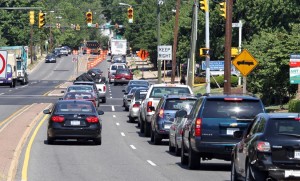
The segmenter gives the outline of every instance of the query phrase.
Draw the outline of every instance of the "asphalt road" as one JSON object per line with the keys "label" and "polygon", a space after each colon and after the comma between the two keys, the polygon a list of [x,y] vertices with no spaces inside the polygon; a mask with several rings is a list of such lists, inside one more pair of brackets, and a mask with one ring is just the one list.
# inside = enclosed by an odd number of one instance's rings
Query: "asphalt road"
{"label": "asphalt road", "polygon": [[[46,135],[47,117],[41,117],[39,124],[35,126],[29,138],[23,148],[16,172],[15,180],[44,181],[65,180],[63,181],[76,180],[143,180],[184,180],[225,181],[230,180],[230,163],[218,160],[204,161],[201,169],[197,170],[188,170],[188,167],[180,165],[180,158],[168,152],[168,141],[163,141],[162,145],[154,145],[150,143],[150,138],[146,138],[139,134],[139,130],[136,123],[128,123],[128,114],[122,106],[123,86],[118,86],[108,85],[107,103],[99,105],[105,114],[101,116],[103,125],[102,140],[102,145],[97,146],[90,142],[59,141],[54,145],[46,145]],[[9,111],[0,110],[0,120],[19,109],[23,104],[31,104],[35,102],[54,102],[58,97],[48,97],[43,95],[70,77],[74,72],[74,67],[69,57],[65,57],[58,61],[57,65],[53,64],[41,64],[30,76],[32,81],[29,85],[13,89],[9,88],[0,88],[0,92],[3,93],[0,97],[0,108],[8,107]],[[107,75],[108,62],[103,62],[98,66],[104,71],[104,75]]]}

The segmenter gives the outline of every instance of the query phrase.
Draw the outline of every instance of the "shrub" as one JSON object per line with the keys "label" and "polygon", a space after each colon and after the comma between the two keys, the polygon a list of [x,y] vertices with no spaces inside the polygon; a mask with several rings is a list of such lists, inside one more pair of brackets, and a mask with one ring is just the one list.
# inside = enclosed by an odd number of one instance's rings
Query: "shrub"
{"label": "shrub", "polygon": [[300,100],[292,99],[294,100],[290,100],[288,104],[288,111],[291,112],[298,112],[299,114],[300,110]]}
{"label": "shrub", "polygon": [[[224,76],[218,76],[211,78],[211,88],[218,88],[218,84],[220,87],[224,87]],[[236,87],[238,84],[238,77],[234,76],[231,76],[231,87]]]}

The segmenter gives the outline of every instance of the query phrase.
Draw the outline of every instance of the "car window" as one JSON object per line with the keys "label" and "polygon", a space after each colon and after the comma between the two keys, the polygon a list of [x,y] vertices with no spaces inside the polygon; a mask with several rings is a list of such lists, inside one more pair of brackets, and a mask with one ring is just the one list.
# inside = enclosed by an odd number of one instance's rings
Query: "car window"
{"label": "car window", "polygon": [[292,119],[270,119],[270,121],[269,121],[271,125],[268,128],[273,130],[275,133],[276,134],[295,134],[300,135],[300,122],[298,120]]}
{"label": "car window", "polygon": [[169,95],[174,94],[172,95],[181,94],[191,94],[190,90],[186,87],[154,87],[151,92],[149,97],[152,98],[159,98],[165,95]]}
{"label": "car window", "polygon": [[229,118],[248,119],[252,119],[259,113],[263,112],[263,108],[259,100],[252,100],[234,101],[236,102],[230,101],[226,101],[223,99],[207,99],[204,109],[203,113],[203,117],[208,118]]}
{"label": "car window", "polygon": [[117,68],[117,66],[113,65],[111,66],[111,70],[116,70]]}
{"label": "car window", "polygon": [[93,88],[91,87],[69,87],[67,91],[68,92],[85,91],[88,92],[93,92]]}
{"label": "car window", "polygon": [[202,103],[203,103],[203,99],[201,98],[199,98],[195,103],[190,112],[189,117],[194,118],[196,118],[196,116],[198,113]]}
{"label": "car window", "polygon": [[259,124],[261,119],[262,118],[258,117],[254,120],[254,122],[252,126],[249,133],[250,136],[256,134],[258,129]]}
{"label": "car window", "polygon": [[165,104],[164,107],[165,110],[175,110],[184,109],[188,107],[193,106],[194,102],[195,104],[196,99],[167,99]]}
{"label": "car window", "polygon": [[118,74],[129,74],[129,71],[125,69],[119,69],[115,72]]}
{"label": "car window", "polygon": [[55,113],[69,113],[73,114],[74,112],[79,113],[93,113],[95,112],[95,108],[91,105],[93,104],[88,104],[88,100],[87,103],[70,102],[66,102],[58,104],[55,110],[56,110]]}

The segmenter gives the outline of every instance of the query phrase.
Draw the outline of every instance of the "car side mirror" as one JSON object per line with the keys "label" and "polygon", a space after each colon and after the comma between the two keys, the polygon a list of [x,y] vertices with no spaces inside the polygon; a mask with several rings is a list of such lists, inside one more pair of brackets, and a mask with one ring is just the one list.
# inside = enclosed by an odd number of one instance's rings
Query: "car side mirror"
{"label": "car side mirror", "polygon": [[103,115],[104,113],[104,111],[100,110],[96,111],[98,112],[98,115]]}
{"label": "car side mirror", "polygon": [[245,132],[242,131],[235,131],[233,135],[234,139],[235,138],[241,139],[243,137],[243,133]]}
{"label": "car side mirror", "polygon": [[59,100],[63,100],[63,98],[59,98]]}
{"label": "car side mirror", "polygon": [[50,109],[46,109],[42,111],[44,112],[42,113],[46,114],[50,114],[51,113]]}
{"label": "car side mirror", "polygon": [[61,93],[65,93],[65,91],[61,91]]}

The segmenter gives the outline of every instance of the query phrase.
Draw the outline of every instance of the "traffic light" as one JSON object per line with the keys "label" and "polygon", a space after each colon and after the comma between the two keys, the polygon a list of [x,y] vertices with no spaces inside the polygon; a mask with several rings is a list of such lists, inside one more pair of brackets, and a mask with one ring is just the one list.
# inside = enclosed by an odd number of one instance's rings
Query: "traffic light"
{"label": "traffic light", "polygon": [[208,11],[208,3],[207,5],[208,1],[209,0],[201,0],[200,3],[200,8],[206,12]]}
{"label": "traffic light", "polygon": [[200,48],[200,56],[206,56],[210,55],[210,49],[208,48]]}
{"label": "traffic light", "polygon": [[128,9],[128,21],[129,23],[133,23],[133,9],[134,8],[130,7]]}
{"label": "traffic light", "polygon": [[86,23],[88,24],[92,24],[92,12],[86,12]]}
{"label": "traffic light", "polygon": [[41,28],[45,25],[45,13],[39,12],[39,18],[38,16],[39,21],[38,24],[39,22],[38,27]]}
{"label": "traffic light", "polygon": [[226,2],[222,2],[221,4],[220,2],[220,9],[222,12],[221,16],[223,16],[226,20]]}
{"label": "traffic light", "polygon": [[30,21],[29,20],[31,26],[32,25],[34,24],[34,11],[30,11],[29,13],[29,17]]}

